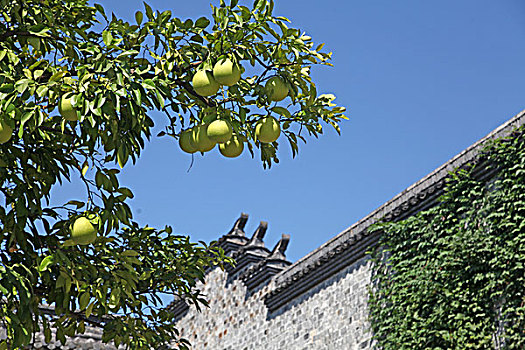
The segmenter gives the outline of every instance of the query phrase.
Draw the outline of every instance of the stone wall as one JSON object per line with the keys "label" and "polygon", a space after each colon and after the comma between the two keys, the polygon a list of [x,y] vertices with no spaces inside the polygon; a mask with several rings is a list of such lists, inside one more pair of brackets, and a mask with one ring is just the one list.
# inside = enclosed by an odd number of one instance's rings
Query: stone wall
{"label": "stone wall", "polygon": [[227,272],[216,269],[208,274],[206,284],[201,287],[210,302],[210,307],[198,313],[191,306],[186,315],[182,317],[177,326],[182,332],[182,336],[190,340],[194,349],[240,350],[261,349],[271,350],[286,349],[360,349],[369,348],[371,335],[368,331],[366,306],[370,276],[369,262],[366,257],[359,260],[274,312],[270,312],[264,302],[263,296],[274,287],[274,281],[251,295],[243,282],[237,279],[230,283]]}

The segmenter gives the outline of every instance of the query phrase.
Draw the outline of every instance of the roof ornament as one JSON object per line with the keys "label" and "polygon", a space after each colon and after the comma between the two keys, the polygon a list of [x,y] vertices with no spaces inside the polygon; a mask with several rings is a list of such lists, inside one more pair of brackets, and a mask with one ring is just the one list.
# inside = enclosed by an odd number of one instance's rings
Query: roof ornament
{"label": "roof ornament", "polygon": [[241,213],[240,217],[237,219],[229,233],[226,235],[228,235],[246,236],[245,235],[244,229],[248,219],[249,215],[245,213]]}
{"label": "roof ornament", "polygon": [[268,227],[268,223],[265,221],[261,221],[258,227],[254,233],[252,237],[248,243],[247,246],[264,246],[264,244],[263,239],[266,233]]}
{"label": "roof ornament", "polygon": [[286,234],[282,234],[281,238],[275,246],[270,255],[267,259],[273,259],[286,260],[285,252],[289,243],[290,239],[290,235]]}

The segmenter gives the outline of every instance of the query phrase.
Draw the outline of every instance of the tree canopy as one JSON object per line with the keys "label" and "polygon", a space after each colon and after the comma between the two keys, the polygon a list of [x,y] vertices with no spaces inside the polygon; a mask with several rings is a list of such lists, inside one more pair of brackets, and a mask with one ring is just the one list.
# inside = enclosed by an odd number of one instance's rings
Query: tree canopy
{"label": "tree canopy", "polygon": [[[31,343],[34,332],[41,331],[48,337],[55,326],[57,338],[65,342],[67,336],[82,333],[88,323],[104,328],[103,340],[138,348],[156,347],[178,337],[171,314],[162,308],[161,293],[177,296],[204,306],[207,301],[193,288],[196,280],[202,280],[207,267],[230,262],[214,244],[192,243],[186,236],[173,233],[171,228],[156,229],[135,223],[127,200],[133,197],[132,190],[119,185],[119,170],[136,161],[156,124],[164,129],[157,136],[172,137],[185,152],[203,154],[216,144],[226,156],[234,156],[246,146],[253,158],[258,152],[263,167],[278,163],[278,140],[287,140],[295,157],[299,141],[309,135],[317,137],[327,124],[338,130],[345,108],[334,105],[332,94],[319,95],[309,74],[313,65],[329,65],[330,56],[306,34],[290,26],[287,18],[272,15],[274,0],[256,0],[247,7],[234,0],[211,6],[211,15],[195,19],[178,19],[170,11],[158,12],[144,2],[144,11],[136,11],[134,24],[106,13],[102,5],[91,6],[85,0],[0,0],[0,201],[1,263],[0,268],[0,317],[8,337],[0,343],[0,349],[14,349]],[[59,206],[51,206],[51,189],[76,177],[85,185],[86,199],[74,199]],[[41,311],[42,304],[55,308],[56,317],[50,317]],[[207,129],[215,120],[222,123],[216,135]],[[153,119],[151,111],[162,111]]]}

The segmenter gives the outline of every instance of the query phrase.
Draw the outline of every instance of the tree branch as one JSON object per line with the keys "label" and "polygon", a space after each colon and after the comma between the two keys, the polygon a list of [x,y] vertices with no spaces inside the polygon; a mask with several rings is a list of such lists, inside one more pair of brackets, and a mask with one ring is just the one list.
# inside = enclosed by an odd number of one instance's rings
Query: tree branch
{"label": "tree branch", "polygon": [[43,38],[50,37],[56,40],[65,41],[65,40],[57,36],[47,33],[46,36],[38,35],[34,33],[28,32],[30,31],[16,30],[9,30],[5,32],[0,34],[0,40],[4,40],[10,37],[17,36],[30,37]]}
{"label": "tree branch", "polygon": [[22,31],[10,30],[0,34],[0,40],[3,40],[10,37],[17,36],[34,37],[38,37],[38,36],[34,34],[27,31]]}

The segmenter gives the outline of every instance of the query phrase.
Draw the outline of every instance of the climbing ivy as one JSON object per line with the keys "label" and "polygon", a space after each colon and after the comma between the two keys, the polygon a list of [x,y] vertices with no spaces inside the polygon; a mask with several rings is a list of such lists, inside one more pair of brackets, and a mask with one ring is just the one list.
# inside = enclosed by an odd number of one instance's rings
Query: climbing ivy
{"label": "climbing ivy", "polygon": [[[453,172],[437,205],[400,222],[385,222],[372,226],[372,231],[381,231],[380,242],[372,253],[373,273],[369,302],[371,327],[379,349],[525,349],[525,141],[521,129],[508,138],[493,141],[484,149],[475,165]],[[475,178],[474,173],[481,167],[488,167],[496,174],[488,180]]]}

